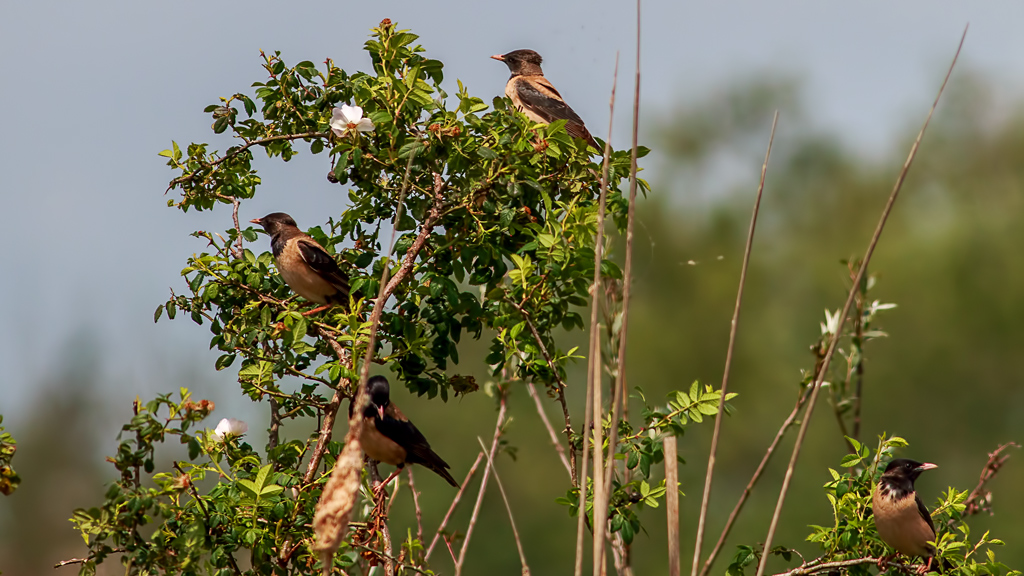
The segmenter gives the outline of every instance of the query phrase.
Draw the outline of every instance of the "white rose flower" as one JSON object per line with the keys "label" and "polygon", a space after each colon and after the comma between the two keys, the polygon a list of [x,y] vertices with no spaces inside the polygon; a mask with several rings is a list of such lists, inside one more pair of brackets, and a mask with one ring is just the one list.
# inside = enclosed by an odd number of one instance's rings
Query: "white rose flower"
{"label": "white rose flower", "polygon": [[248,429],[248,425],[243,421],[232,418],[223,418],[218,424],[213,434],[219,439],[222,440],[229,436],[240,436],[246,433]]}
{"label": "white rose flower", "polygon": [[350,106],[345,104],[338,108],[334,108],[332,114],[332,118],[330,126],[335,135],[340,136],[350,133],[370,132],[374,130],[374,126],[371,120],[362,116],[363,112],[362,108],[358,106]]}

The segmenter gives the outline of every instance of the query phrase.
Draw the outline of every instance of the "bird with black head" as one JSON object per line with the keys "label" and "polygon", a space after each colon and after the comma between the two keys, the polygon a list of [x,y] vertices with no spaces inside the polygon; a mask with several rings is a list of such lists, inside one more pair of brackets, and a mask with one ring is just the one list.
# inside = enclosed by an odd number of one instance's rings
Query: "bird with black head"
{"label": "bird with black head", "polygon": [[[398,467],[380,486],[384,488],[408,464],[419,464],[433,471],[454,487],[460,486],[447,470],[451,467],[439,456],[435,453],[424,436],[408,418],[390,401],[390,386],[386,377],[377,375],[370,378],[367,383],[367,392],[369,396],[369,403],[363,413],[364,423],[360,437],[360,443],[365,453],[374,460]],[[353,409],[350,403],[350,418]]]}
{"label": "bird with black head", "polygon": [[600,151],[599,146],[587,129],[582,119],[565,101],[558,91],[544,75],[541,68],[542,58],[537,52],[527,49],[519,49],[500,55],[490,57],[505,63],[512,74],[506,84],[505,93],[514,106],[534,122],[548,124],[556,120],[566,120],[566,130],[571,136],[585,140],[590,147]]}
{"label": "bird with black head", "polygon": [[[916,492],[914,483],[923,471],[937,468],[936,464],[922,463],[908,459],[894,459],[886,467],[872,494],[872,507],[875,525],[881,539],[899,553],[909,556],[917,556],[927,560],[927,564],[920,569],[918,573],[926,573],[932,565],[936,551],[932,544],[936,539],[935,527],[928,509]],[[879,559],[880,569],[884,561],[892,558]]]}
{"label": "bird with black head", "polygon": [[286,283],[295,293],[309,301],[323,305],[302,314],[308,315],[321,311],[334,305],[349,306],[349,277],[339,266],[334,257],[312,238],[298,228],[294,219],[286,213],[275,212],[249,222],[262,226],[271,239],[271,248],[279,272]]}

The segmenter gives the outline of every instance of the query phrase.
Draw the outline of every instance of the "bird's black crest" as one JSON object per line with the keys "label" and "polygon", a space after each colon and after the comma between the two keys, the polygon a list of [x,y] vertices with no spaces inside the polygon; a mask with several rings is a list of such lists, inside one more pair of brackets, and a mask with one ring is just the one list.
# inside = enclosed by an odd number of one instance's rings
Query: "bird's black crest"
{"label": "bird's black crest", "polygon": [[377,375],[370,378],[367,383],[367,391],[373,404],[379,407],[384,408],[390,404],[390,388],[389,383],[386,377]]}
{"label": "bird's black crest", "polygon": [[529,63],[539,66],[542,64],[542,58],[540,54],[533,50],[527,49],[519,49],[507,53],[502,56],[505,61]]}
{"label": "bird's black crest", "polygon": [[880,487],[895,499],[899,499],[914,492],[914,482],[926,468],[925,464],[909,459],[900,458],[892,460],[887,466],[880,480]]}
{"label": "bird's black crest", "polygon": [[260,223],[264,228],[284,226],[297,226],[296,222],[289,214],[281,212],[276,212],[267,215],[260,219]]}

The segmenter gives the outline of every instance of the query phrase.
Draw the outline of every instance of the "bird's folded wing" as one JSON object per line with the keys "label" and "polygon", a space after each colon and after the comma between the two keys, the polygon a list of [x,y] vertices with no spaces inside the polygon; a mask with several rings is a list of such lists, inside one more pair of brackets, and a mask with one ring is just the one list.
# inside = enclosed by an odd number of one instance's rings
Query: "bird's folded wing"
{"label": "bird's folded wing", "polygon": [[561,119],[582,125],[583,121],[564,101],[558,92],[546,80],[534,79],[529,80],[521,79],[516,84],[517,98],[528,108],[549,122]]}
{"label": "bird's folded wing", "polygon": [[934,535],[936,533],[933,521],[930,513],[920,497],[915,494],[915,498],[918,511],[928,525]]}
{"label": "bird's folded wing", "polygon": [[300,255],[305,263],[322,277],[347,295],[349,291],[348,277],[340,268],[334,258],[315,242],[302,238],[297,241]]}
{"label": "bird's folded wing", "polygon": [[377,420],[377,428],[381,433],[401,446],[408,452],[407,461],[414,464],[437,465],[448,467],[447,463],[432,450],[428,442],[421,432],[409,420],[399,420],[387,415],[382,420]]}

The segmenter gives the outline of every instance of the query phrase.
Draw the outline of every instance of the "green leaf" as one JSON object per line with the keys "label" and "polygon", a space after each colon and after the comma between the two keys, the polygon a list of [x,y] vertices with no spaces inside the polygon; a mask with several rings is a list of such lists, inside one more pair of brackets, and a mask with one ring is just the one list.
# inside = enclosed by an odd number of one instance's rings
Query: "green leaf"
{"label": "green leaf", "polygon": [[857,454],[848,454],[844,456],[840,464],[841,466],[846,467],[852,467],[858,465],[862,460],[861,456]]}
{"label": "green leaf", "polygon": [[398,157],[401,159],[406,159],[410,156],[417,153],[425,147],[423,141],[416,139],[414,139],[403,145],[399,150]]}

